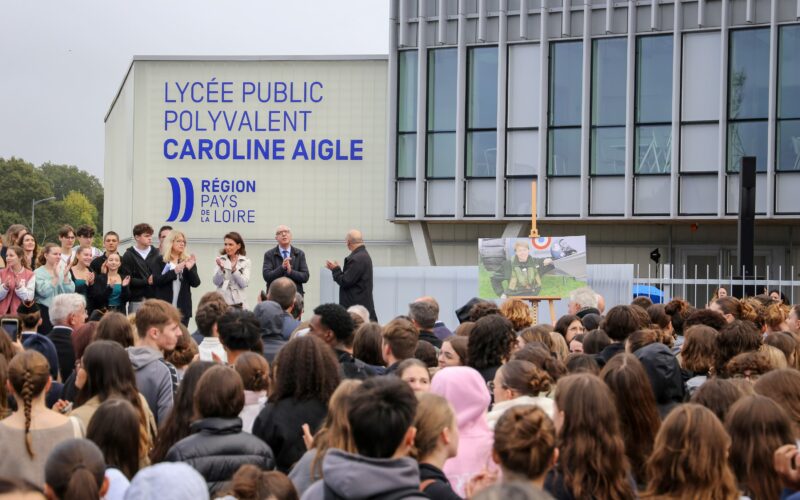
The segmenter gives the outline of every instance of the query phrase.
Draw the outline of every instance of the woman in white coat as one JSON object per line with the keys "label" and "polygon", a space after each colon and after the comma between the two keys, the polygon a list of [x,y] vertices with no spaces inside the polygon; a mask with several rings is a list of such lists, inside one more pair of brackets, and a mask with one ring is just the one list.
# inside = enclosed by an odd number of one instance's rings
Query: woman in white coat
{"label": "woman in white coat", "polygon": [[216,258],[216,270],[212,280],[217,288],[217,292],[221,293],[228,305],[239,308],[248,309],[246,298],[246,290],[249,284],[251,268],[251,261],[246,257],[245,244],[240,234],[236,232],[229,232],[224,237],[224,247],[221,252],[221,256]]}

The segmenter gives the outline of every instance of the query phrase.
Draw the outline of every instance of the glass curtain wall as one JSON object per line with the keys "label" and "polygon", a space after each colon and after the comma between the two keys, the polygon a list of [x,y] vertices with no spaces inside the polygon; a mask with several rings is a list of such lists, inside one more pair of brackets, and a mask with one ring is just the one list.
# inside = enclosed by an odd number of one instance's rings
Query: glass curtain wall
{"label": "glass curtain wall", "polygon": [[742,157],[747,156],[756,156],[756,172],[766,172],[768,135],[769,56],[770,34],[769,28],[735,30],[730,32],[730,43],[728,85],[727,172],[734,173],[739,171]]}
{"label": "glass curtain wall", "polygon": [[397,134],[397,179],[414,179],[416,175],[416,146],[417,136],[416,132],[417,108],[418,51],[413,50],[399,52],[398,112]]}
{"label": "glass curtain wall", "polygon": [[627,41],[624,37],[593,39],[592,52],[591,143],[591,175],[624,175],[626,154],[625,139],[626,97]]}
{"label": "glass curtain wall", "polygon": [[581,127],[582,93],[582,62],[583,46],[581,41],[556,42],[550,45],[550,70],[548,124],[548,176],[581,176]]}
{"label": "glass curtain wall", "polygon": [[673,35],[661,35],[659,36],[644,36],[637,38],[636,56],[635,141],[634,150],[635,174],[669,174],[671,167],[672,119]]}
{"label": "glass curtain wall", "polygon": [[428,179],[451,179],[455,177],[456,161],[456,106],[457,68],[457,49],[453,48],[434,49],[428,52],[427,125],[427,149],[426,171]]}
{"label": "glass curtain wall", "polygon": [[466,155],[466,177],[495,177],[497,161],[497,133],[498,51],[497,47],[475,47],[468,50],[468,89]]}
{"label": "glass curtain wall", "polygon": [[777,142],[776,171],[783,172],[800,172],[800,25],[789,25],[780,27],[779,40],[777,111]]}

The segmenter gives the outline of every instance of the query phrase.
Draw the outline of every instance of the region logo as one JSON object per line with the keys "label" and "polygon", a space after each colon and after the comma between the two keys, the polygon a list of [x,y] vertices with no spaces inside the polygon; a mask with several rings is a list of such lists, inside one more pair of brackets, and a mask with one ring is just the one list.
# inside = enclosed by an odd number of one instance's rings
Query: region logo
{"label": "region logo", "polygon": [[[194,187],[191,180],[185,177],[178,178],[172,177],[167,177],[172,189],[172,204],[170,213],[166,221],[169,222],[174,222],[177,220],[180,222],[187,222],[192,216],[194,208]],[[178,220],[180,214],[182,203],[182,198],[185,198],[185,205],[182,217]],[[181,182],[184,188],[182,197]]]}

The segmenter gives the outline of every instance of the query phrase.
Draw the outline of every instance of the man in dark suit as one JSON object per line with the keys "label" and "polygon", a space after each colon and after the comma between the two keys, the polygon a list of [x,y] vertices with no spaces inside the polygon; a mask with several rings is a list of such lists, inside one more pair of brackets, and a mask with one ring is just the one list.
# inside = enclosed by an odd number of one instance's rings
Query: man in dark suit
{"label": "man in dark suit", "polygon": [[275,234],[278,245],[264,254],[263,269],[262,273],[268,289],[273,281],[282,277],[287,277],[294,282],[298,293],[304,295],[303,284],[309,280],[309,272],[304,252],[291,245],[292,239],[291,229],[287,226],[281,225],[276,228]]}
{"label": "man in dark suit", "polygon": [[346,244],[351,253],[345,260],[343,270],[336,261],[326,261],[326,267],[332,271],[334,281],[339,285],[339,304],[346,308],[354,305],[362,305],[370,312],[370,321],[378,321],[374,308],[373,295],[373,267],[371,259],[364,245],[363,236],[359,230],[350,230],[346,237]]}
{"label": "man in dark suit", "polygon": [[58,295],[54,298],[50,307],[50,317],[54,326],[47,336],[55,346],[58,358],[59,370],[62,382],[67,380],[74,369],[76,360],[72,342],[72,334],[85,323],[87,317],[85,300],[83,295],[72,293]]}

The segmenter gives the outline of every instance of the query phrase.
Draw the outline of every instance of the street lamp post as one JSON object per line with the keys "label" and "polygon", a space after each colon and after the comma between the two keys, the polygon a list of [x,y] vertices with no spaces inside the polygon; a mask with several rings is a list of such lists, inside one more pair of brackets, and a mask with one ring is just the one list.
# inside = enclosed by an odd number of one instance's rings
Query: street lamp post
{"label": "street lamp post", "polygon": [[57,198],[54,196],[43,199],[37,200],[32,200],[32,204],[31,225],[31,233],[35,232],[34,231],[35,215],[35,209],[36,205],[45,202],[53,200]]}

